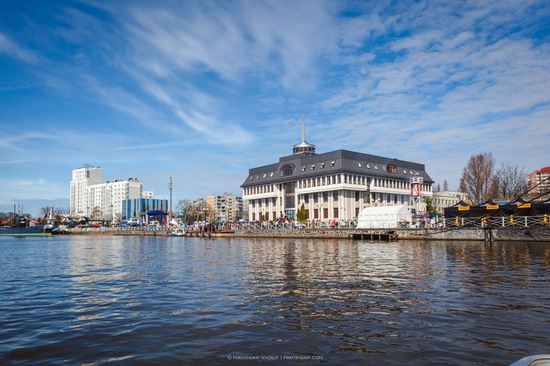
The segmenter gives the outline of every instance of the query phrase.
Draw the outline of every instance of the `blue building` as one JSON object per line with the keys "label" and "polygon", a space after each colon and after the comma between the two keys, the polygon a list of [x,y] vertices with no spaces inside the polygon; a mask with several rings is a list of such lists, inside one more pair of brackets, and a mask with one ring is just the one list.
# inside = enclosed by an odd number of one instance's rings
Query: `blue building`
{"label": "blue building", "polygon": [[160,210],[166,212],[168,211],[168,199],[162,199],[140,198],[138,199],[127,199],[122,201],[122,219],[125,220],[132,218],[138,218],[140,214],[145,211],[152,210]]}

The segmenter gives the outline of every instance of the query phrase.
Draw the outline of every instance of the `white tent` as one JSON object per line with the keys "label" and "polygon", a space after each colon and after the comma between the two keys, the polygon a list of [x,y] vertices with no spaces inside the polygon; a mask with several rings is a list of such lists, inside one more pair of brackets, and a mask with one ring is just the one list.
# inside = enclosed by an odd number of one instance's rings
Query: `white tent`
{"label": "white tent", "polygon": [[359,213],[357,221],[357,228],[399,228],[401,223],[406,222],[410,223],[412,220],[412,215],[405,205],[393,205],[395,206],[372,207],[368,207],[364,209]]}

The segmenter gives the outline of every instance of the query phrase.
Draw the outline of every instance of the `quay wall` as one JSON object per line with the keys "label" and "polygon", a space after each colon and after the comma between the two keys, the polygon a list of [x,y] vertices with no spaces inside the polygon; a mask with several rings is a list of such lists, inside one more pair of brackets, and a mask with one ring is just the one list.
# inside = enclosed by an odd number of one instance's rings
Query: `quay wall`
{"label": "quay wall", "polygon": [[[486,230],[479,228],[461,228],[459,229],[350,229],[307,229],[243,230],[238,231],[234,236],[243,237],[295,238],[320,238],[333,239],[348,238],[352,237],[367,240],[454,240],[485,241]],[[545,241],[550,242],[550,227],[541,227],[539,228],[504,228],[492,229],[492,236],[494,241]]]}
{"label": "quay wall", "polygon": [[[345,239],[350,238],[368,240],[454,240],[484,241],[489,233],[483,228],[441,228],[437,229],[241,229],[234,232],[216,232],[210,233],[189,232],[188,236],[231,237],[283,238]],[[498,228],[492,229],[492,240],[497,241],[539,241],[550,242],[550,226],[529,228],[515,227]],[[85,235],[112,235],[135,236],[170,236],[170,230],[118,229],[100,228],[93,230],[70,230],[68,234]]]}

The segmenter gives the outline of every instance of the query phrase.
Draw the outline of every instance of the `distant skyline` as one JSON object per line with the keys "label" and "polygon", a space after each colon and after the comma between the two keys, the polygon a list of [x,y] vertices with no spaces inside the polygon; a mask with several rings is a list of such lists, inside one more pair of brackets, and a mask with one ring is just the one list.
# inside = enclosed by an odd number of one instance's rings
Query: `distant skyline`
{"label": "distant skyline", "polygon": [[530,172],[550,164],[550,4],[546,1],[368,1],[113,1],[0,1],[0,211],[11,211],[18,202],[34,216],[42,206],[68,207],[71,171],[87,163],[103,167],[105,180],[137,178],[159,198],[168,198],[168,178],[174,177],[174,201],[230,192],[239,196],[249,168],[277,162],[278,157],[288,155],[301,138],[301,115],[305,115],[307,141],[316,145],[318,153],[344,149],[422,163],[437,185],[447,179],[450,189],[457,189],[461,172],[471,155],[490,151],[500,167],[501,163],[517,164]]}

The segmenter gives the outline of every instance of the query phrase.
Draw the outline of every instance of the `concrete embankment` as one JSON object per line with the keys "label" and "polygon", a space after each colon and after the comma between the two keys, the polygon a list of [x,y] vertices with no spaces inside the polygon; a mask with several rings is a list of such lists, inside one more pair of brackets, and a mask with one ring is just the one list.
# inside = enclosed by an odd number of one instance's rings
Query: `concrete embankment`
{"label": "concrete embankment", "polygon": [[[273,238],[303,238],[326,239],[352,239],[382,241],[409,240],[458,240],[483,241],[491,237],[495,241],[533,241],[550,242],[550,227],[536,227],[532,228],[512,227],[492,229],[491,233],[486,229],[478,228],[398,229],[243,229],[232,232],[216,232],[210,233],[188,232],[188,236],[197,237],[211,237],[215,238],[242,237]],[[134,236],[170,236],[170,230],[122,230],[100,229],[87,231],[73,230],[68,233],[75,235],[111,235]]]}
{"label": "concrete embankment", "polygon": [[[443,229],[325,229],[309,229],[243,230],[238,231],[234,236],[243,237],[297,238],[321,238],[331,239],[350,238],[368,240],[461,240],[484,241],[488,233],[486,229],[476,228]],[[550,228],[546,227],[538,228],[506,228],[492,229],[492,237],[494,241],[545,241],[550,242]]]}

